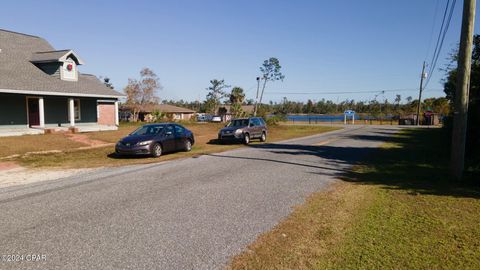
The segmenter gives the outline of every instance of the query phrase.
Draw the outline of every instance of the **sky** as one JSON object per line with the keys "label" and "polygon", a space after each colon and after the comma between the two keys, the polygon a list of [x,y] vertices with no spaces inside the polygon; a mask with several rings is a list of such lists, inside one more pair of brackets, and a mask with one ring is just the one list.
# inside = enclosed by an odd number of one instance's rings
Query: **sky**
{"label": "sky", "polygon": [[[267,84],[264,101],[280,102],[285,96],[290,100],[300,101],[325,99],[336,102],[348,99],[362,101],[392,99],[399,93],[404,101],[407,96],[417,98],[423,60],[430,63],[447,0],[356,0],[334,1],[315,0],[231,1],[227,0],[123,1],[29,1],[2,1],[0,8],[0,28],[44,37],[56,49],[73,49],[86,63],[79,68],[80,72],[109,77],[118,91],[122,91],[130,78],[139,78],[139,71],[145,67],[151,68],[158,76],[163,87],[159,94],[162,99],[204,101],[210,79],[224,79],[228,85],[243,87],[248,98],[256,98],[256,77],[260,75],[259,67],[266,58],[277,57],[280,61],[285,80]],[[463,1],[457,1],[454,14],[435,71],[422,97],[444,97],[441,81],[446,72],[439,70],[449,63],[448,56],[456,47],[459,41]],[[480,34],[479,19],[477,15],[475,32]]]}

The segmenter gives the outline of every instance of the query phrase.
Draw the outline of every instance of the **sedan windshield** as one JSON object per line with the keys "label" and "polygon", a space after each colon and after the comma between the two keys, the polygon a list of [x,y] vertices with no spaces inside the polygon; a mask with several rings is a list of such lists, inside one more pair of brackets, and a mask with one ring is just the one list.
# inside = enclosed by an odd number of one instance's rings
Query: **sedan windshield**
{"label": "sedan windshield", "polygon": [[142,136],[143,135],[156,135],[161,133],[164,128],[164,126],[163,125],[160,125],[156,126],[143,126],[131,133],[131,135],[138,135]]}
{"label": "sedan windshield", "polygon": [[228,127],[241,127],[248,126],[248,121],[249,123],[248,119],[234,119],[236,120],[232,120],[228,125]]}

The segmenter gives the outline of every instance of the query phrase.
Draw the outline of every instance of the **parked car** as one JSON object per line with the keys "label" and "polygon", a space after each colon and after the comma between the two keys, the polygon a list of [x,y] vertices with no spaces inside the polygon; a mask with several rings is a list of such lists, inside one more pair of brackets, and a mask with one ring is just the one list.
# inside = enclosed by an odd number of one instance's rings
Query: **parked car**
{"label": "parked car", "polygon": [[201,115],[197,116],[197,121],[200,122],[206,122],[207,121],[207,117],[204,115]]}
{"label": "parked car", "polygon": [[220,116],[213,116],[211,120],[211,122],[222,122],[222,120]]}
{"label": "parked car", "polygon": [[150,155],[155,157],[159,157],[164,153],[182,150],[185,151],[190,151],[195,142],[193,133],[186,128],[178,124],[172,123],[162,123],[160,124],[148,124],[141,127],[119,141],[115,147],[115,152],[120,155]]}
{"label": "parked car", "polygon": [[241,141],[246,144],[250,143],[251,139],[258,139],[263,142],[265,142],[267,138],[268,131],[267,126],[263,118],[257,117],[253,117],[247,118],[234,119],[230,121],[228,125],[220,130],[218,134],[218,138],[220,142],[229,141]]}

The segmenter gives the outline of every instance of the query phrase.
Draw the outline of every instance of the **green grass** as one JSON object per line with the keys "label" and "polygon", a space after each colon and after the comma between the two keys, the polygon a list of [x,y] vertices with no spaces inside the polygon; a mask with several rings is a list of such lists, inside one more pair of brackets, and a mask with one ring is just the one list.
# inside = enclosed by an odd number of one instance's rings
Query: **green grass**
{"label": "green grass", "polygon": [[[480,199],[479,178],[471,177],[474,183],[451,183],[448,178],[448,135],[443,129],[420,129],[405,131],[389,140],[383,147],[375,150],[368,159],[356,165],[353,170],[342,177],[344,181],[331,191],[313,194],[305,204],[299,207],[283,222],[270,232],[263,235],[244,252],[232,260],[230,268],[235,269],[480,269]],[[369,139],[376,140],[375,136],[365,136],[361,139]],[[284,234],[288,236],[288,241],[283,238]]]}
{"label": "green grass", "polygon": [[480,269],[480,194],[478,184],[451,184],[448,177],[448,148],[444,142],[449,140],[444,130],[435,129],[433,130],[415,130],[407,131],[395,138],[373,157],[369,163],[356,167],[353,175],[349,176],[355,183],[375,185],[373,201],[347,235],[346,241],[327,258],[319,260],[318,268],[351,269]]}

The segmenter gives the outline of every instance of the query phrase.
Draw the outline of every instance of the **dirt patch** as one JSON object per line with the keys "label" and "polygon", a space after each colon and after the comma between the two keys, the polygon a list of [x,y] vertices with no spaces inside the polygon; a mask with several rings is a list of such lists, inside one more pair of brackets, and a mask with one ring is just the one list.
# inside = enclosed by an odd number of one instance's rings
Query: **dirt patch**
{"label": "dirt patch", "polygon": [[0,162],[0,171],[10,170],[15,168],[19,168],[20,166],[14,162],[6,161],[8,162]]}
{"label": "dirt patch", "polygon": [[70,140],[81,143],[85,144],[92,147],[99,146],[108,145],[108,143],[103,141],[92,139],[88,136],[84,134],[81,134],[75,133],[73,134],[67,134],[67,136]]}
{"label": "dirt patch", "polygon": [[0,164],[4,169],[0,169],[0,188],[22,185],[37,182],[52,180],[68,177],[94,170],[92,169],[54,169],[48,170],[30,169],[22,167],[14,163],[7,165],[4,164],[8,162],[1,162]]}

